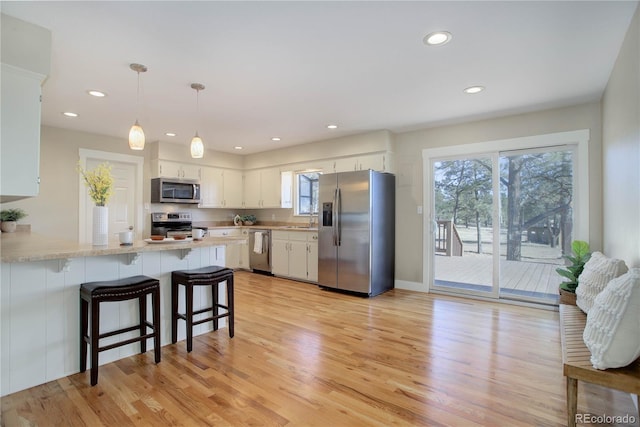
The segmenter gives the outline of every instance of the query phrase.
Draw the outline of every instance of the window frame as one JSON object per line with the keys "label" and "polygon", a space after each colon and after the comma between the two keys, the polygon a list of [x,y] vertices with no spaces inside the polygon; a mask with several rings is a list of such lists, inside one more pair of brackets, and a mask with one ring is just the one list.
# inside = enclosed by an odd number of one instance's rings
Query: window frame
{"label": "window frame", "polygon": [[[318,200],[315,200],[315,211],[311,212],[301,212],[301,198],[309,198],[309,206],[314,207],[314,197],[313,182],[317,187],[319,184],[319,178],[322,173],[322,170],[301,170],[294,172],[294,216],[302,216],[306,217],[318,215]],[[302,177],[309,178],[305,176],[310,174],[317,174],[317,179],[309,179],[309,189],[311,194],[308,196],[302,196],[300,189],[301,184],[300,181]],[[316,189],[315,193],[317,199],[318,193]]]}

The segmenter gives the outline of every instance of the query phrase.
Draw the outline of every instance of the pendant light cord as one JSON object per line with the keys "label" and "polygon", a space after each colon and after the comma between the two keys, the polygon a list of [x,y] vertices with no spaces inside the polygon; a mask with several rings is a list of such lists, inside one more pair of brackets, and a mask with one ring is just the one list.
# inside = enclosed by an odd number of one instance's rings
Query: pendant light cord
{"label": "pendant light cord", "polygon": [[196,134],[198,134],[199,122],[200,122],[199,113],[199,93],[200,89],[197,89],[196,92],[197,96],[196,109]]}
{"label": "pendant light cord", "polygon": [[140,108],[139,98],[140,84],[140,71],[137,71],[137,105],[136,122],[138,121]]}

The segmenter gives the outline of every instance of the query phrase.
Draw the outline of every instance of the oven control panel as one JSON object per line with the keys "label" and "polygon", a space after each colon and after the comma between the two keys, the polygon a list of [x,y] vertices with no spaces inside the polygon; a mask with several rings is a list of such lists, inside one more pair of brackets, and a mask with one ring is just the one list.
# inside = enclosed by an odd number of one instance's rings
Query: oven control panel
{"label": "oven control panel", "polygon": [[152,222],[192,222],[192,216],[190,212],[171,212],[167,213],[163,212],[158,212],[156,213],[152,213]]}

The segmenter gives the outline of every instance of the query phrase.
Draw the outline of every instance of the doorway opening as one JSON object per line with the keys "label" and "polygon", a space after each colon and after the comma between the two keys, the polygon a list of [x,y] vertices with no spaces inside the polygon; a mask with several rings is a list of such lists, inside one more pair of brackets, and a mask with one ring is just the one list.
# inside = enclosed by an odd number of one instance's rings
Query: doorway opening
{"label": "doorway opening", "polygon": [[[109,209],[109,233],[111,237],[121,231],[127,230],[129,226],[133,226],[136,240],[142,238],[144,224],[142,208],[143,204],[142,187],[144,157],[92,150],[79,149],[79,162],[83,169],[92,169],[99,164],[106,162],[113,167],[111,171],[114,178],[114,192],[107,205]],[[89,196],[81,176],[79,176],[79,243],[91,243],[92,233],[92,212],[94,204]]]}

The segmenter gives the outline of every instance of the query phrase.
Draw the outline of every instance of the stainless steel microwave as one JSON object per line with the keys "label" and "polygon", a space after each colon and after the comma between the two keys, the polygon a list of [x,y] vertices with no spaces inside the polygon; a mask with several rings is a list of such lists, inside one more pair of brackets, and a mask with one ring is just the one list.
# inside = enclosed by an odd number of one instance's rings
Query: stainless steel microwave
{"label": "stainless steel microwave", "polygon": [[199,182],[195,180],[180,179],[174,178],[153,178],[151,181],[151,203],[189,203],[196,204],[200,202],[201,195]]}

